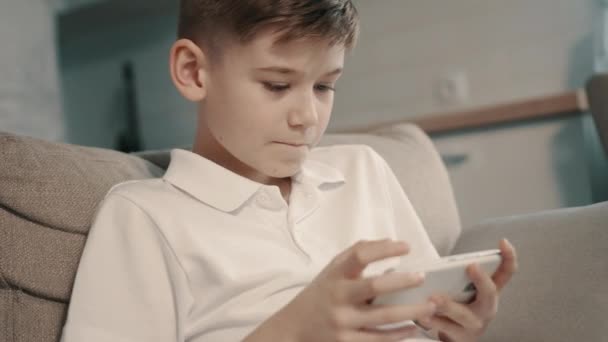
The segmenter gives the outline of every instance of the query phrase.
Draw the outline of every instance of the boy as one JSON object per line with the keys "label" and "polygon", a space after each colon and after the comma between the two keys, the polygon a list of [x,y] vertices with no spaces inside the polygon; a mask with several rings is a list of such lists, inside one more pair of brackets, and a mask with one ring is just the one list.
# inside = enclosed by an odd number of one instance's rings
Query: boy
{"label": "boy", "polygon": [[378,295],[421,285],[423,275],[384,272],[399,261],[414,263],[438,257],[412,206],[386,163],[372,149],[359,146],[337,146],[312,149],[319,141],[329,121],[335,85],[343,69],[344,54],[357,41],[358,15],[350,0],[182,0],[178,38],[171,50],[170,69],[174,84],[184,97],[198,104],[198,125],[193,151],[172,150],[170,166],[162,179],[127,182],[114,187],[103,201],[89,235],[76,278],[63,341],[148,341],[396,341],[428,334],[414,324],[384,331],[376,327],[411,320],[426,328],[438,330],[443,341],[475,341],[495,315],[499,290],[508,281],[515,268],[514,251],[505,241],[500,244],[506,260],[492,279],[472,266],[469,272],[479,291],[475,301],[465,306],[438,296],[414,306],[372,306],[369,302]]}

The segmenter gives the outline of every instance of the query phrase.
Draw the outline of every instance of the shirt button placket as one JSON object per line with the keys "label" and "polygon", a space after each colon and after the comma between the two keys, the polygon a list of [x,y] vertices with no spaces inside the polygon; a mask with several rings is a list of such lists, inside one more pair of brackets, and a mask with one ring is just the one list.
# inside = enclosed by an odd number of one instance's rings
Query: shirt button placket
{"label": "shirt button placket", "polygon": [[306,239],[303,239],[302,233],[297,225],[297,221],[300,220],[303,213],[308,211],[315,206],[315,200],[313,192],[314,190],[309,188],[307,185],[301,185],[300,187],[296,187],[293,189],[294,193],[294,203],[291,203],[288,225],[289,232],[293,239],[294,243],[307,258],[310,263],[312,260],[312,256],[310,253],[310,248],[314,248],[315,246],[306,245]]}
{"label": "shirt button placket", "polygon": [[288,218],[287,223],[287,233],[291,238],[294,245],[299,251],[307,260],[308,262],[312,262],[312,257],[307,251],[304,247],[304,245],[301,233],[298,231],[294,221],[290,218]]}

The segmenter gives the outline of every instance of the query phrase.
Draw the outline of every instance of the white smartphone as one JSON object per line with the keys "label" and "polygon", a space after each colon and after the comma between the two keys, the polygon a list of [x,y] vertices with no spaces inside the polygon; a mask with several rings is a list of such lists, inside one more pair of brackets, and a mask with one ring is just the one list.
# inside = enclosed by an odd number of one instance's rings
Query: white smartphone
{"label": "white smartphone", "polygon": [[396,305],[394,304],[407,305],[421,303],[425,301],[433,294],[442,294],[447,295],[458,302],[465,303],[471,301],[476,293],[476,289],[466,272],[466,267],[473,263],[477,263],[483,271],[490,275],[496,271],[502,260],[500,250],[494,249],[444,257],[420,267],[410,267],[406,270],[396,267],[395,272],[425,272],[425,280],[421,286],[377,297],[373,302],[375,304]]}

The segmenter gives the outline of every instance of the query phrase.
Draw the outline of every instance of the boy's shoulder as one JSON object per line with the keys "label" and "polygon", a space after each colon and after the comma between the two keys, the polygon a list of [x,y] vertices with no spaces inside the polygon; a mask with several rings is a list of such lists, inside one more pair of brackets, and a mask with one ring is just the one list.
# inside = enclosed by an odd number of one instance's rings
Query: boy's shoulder
{"label": "boy's shoulder", "polygon": [[105,197],[106,199],[110,197],[117,196],[127,199],[137,205],[142,205],[145,200],[156,199],[166,200],[166,197],[171,195],[171,189],[162,178],[150,178],[146,179],[130,180],[116,184],[107,192]]}

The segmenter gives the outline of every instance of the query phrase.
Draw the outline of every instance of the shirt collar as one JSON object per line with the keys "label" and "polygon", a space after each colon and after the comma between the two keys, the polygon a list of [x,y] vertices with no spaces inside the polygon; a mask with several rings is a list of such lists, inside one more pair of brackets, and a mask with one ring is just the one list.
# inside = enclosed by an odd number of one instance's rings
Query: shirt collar
{"label": "shirt collar", "polygon": [[301,170],[293,176],[294,182],[303,183],[308,183],[316,187],[320,186],[327,183],[341,183],[345,182],[344,174],[337,169],[331,166],[316,160],[308,159],[303,164]]}
{"label": "shirt collar", "polygon": [[[181,149],[172,149],[171,154],[171,161],[163,179],[199,200],[221,211],[230,212],[237,210],[259,190],[264,185],[237,174],[193,152]],[[293,177],[295,182],[306,183],[318,187],[327,183],[341,183],[345,181],[343,174],[338,170],[319,161],[307,159],[303,164],[301,170]]]}

